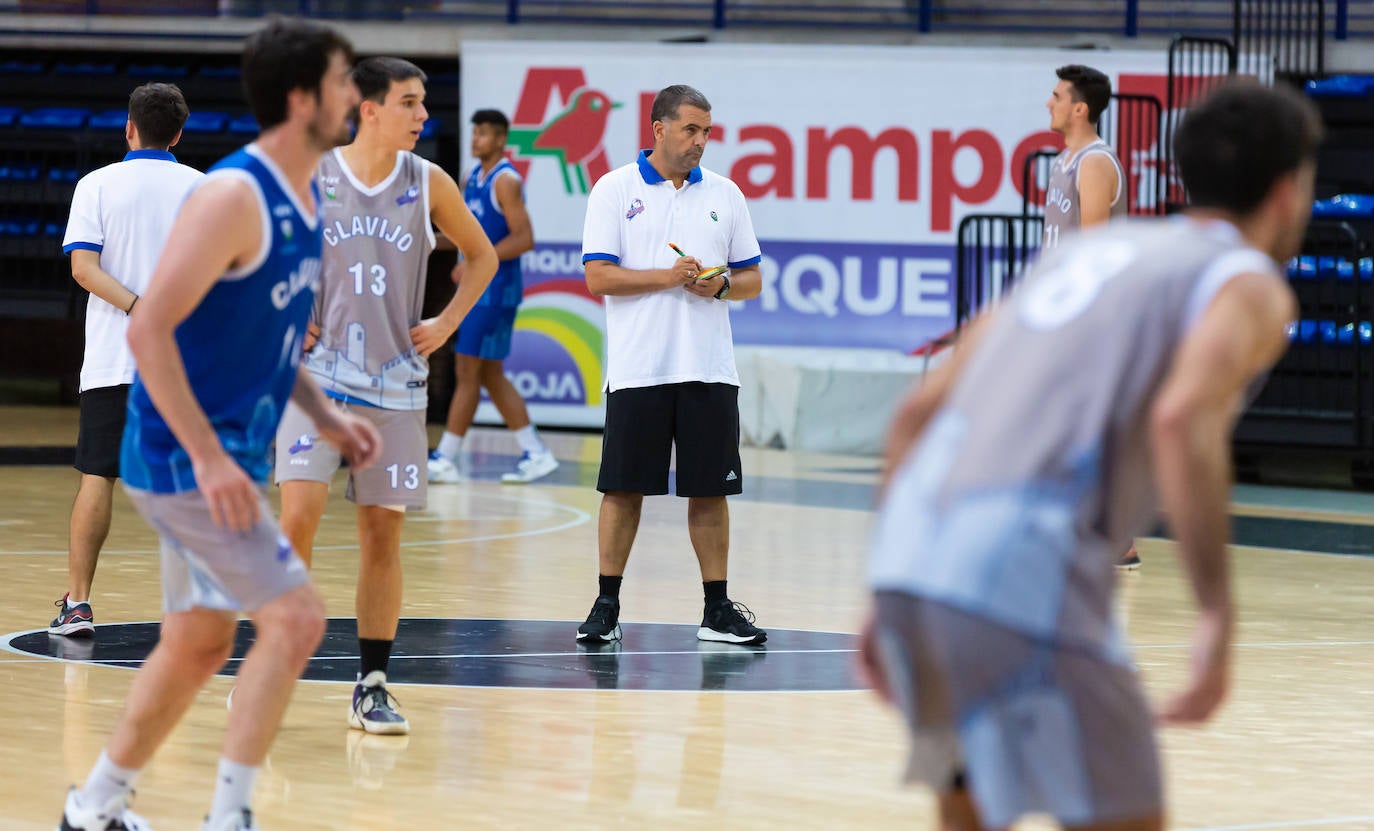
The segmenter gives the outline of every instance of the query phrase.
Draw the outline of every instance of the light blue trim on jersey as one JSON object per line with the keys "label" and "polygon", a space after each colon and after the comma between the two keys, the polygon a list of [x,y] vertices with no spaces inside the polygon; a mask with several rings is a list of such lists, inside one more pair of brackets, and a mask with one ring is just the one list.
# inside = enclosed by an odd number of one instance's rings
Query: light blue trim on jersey
{"label": "light blue trim on jersey", "polygon": [[128,161],[140,159],[150,159],[173,162],[177,161],[174,155],[169,150],[145,149],[128,151],[122,161]]}
{"label": "light blue trim on jersey", "polygon": [[760,263],[762,258],[760,254],[742,261],[728,263],[729,267],[733,269],[742,268],[758,264]]}
{"label": "light blue trim on jersey", "polygon": [[329,389],[324,389],[325,395],[329,398],[350,405],[364,406],[381,409],[377,405],[359,398],[344,393],[340,393]]}
{"label": "light blue trim on jersey", "polygon": [[99,244],[87,242],[74,242],[66,245],[62,249],[64,254],[69,254],[74,250],[90,250],[98,253],[103,250],[103,246]]}
{"label": "light blue trim on jersey", "polygon": [[583,256],[582,261],[584,264],[590,261],[594,261],[598,260],[611,262],[613,264],[618,265],[620,262],[620,258],[614,255],[607,253],[588,253]]}
{"label": "light blue trim on jersey", "polygon": [[[640,152],[637,162],[640,174],[646,184],[653,185],[667,181],[653,166],[649,159],[652,149],[645,149]],[[701,182],[703,178],[702,169],[698,166],[692,169],[686,178],[687,183],[695,184]]]}

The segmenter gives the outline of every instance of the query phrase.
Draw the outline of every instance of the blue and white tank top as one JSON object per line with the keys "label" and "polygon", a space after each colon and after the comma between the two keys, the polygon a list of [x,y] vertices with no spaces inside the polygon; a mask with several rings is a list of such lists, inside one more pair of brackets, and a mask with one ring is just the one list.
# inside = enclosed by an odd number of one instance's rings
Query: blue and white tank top
{"label": "blue and white tank top", "polygon": [[[484,176],[481,162],[476,163],[469,174],[464,190],[464,195],[468,206],[493,245],[511,234],[509,225],[495,194],[495,182],[503,175],[513,176],[521,183],[523,200],[523,181],[510,161],[504,158]],[[513,308],[521,304],[523,293],[523,278],[519,257],[501,261],[491,282],[477,305]]]}
{"label": "blue and white tank top", "polygon": [[[320,275],[321,241],[318,186],[312,182],[313,210],[303,205],[275,163],[253,143],[218,162],[201,183],[232,177],[251,184],[258,200],[264,240],[254,260],[224,274],[174,333],[192,391],[229,455],[257,482],[265,484],[270,470],[269,448],[296,380],[304,336]],[[176,493],[197,489],[190,458],[151,401],[140,377],[136,376],[129,397],[127,422],[121,452],[121,476],[130,487],[157,493]]]}

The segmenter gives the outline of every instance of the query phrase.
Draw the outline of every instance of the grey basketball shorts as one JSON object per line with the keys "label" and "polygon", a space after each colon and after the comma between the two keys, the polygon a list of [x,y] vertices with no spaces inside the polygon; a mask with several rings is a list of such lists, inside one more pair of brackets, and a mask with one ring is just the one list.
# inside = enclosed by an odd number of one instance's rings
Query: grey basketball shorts
{"label": "grey basketball shorts", "polygon": [[1029,813],[1048,813],[1068,827],[1153,816],[1163,811],[1162,786],[1151,713],[1133,668],[1037,640],[977,615],[901,592],[885,591],[877,593],[876,644],[879,658],[914,741],[906,778],[944,792],[964,780],[985,827],[1004,828]]}
{"label": "grey basketball shorts", "polygon": [[[411,509],[424,509],[427,503],[427,464],[428,448],[424,410],[392,410],[331,400],[332,406],[370,420],[381,435],[382,446],[380,459],[366,470],[349,470],[346,498],[359,505],[401,507]],[[296,404],[288,404],[276,436],[275,477],[277,484],[289,481],[310,481],[328,484],[342,465],[341,454],[336,448],[320,438],[311,419]]]}
{"label": "grey basketball shorts", "polygon": [[199,608],[250,613],[297,587],[310,582],[308,571],[279,528],[266,499],[259,493],[260,522],[246,532],[231,531],[215,524],[204,496],[198,489],[175,494],[161,494],[125,487],[133,504],[160,537],[163,607],[168,614]]}

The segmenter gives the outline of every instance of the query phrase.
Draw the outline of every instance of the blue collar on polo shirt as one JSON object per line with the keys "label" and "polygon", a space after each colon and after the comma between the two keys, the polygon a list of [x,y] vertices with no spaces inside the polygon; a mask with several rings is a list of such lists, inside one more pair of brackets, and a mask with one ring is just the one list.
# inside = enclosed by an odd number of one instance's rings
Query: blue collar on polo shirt
{"label": "blue collar on polo shirt", "polygon": [[[647,184],[653,185],[666,181],[648,160],[652,149],[643,149],[638,158],[638,165],[642,177]],[[687,177],[686,182],[694,184],[702,180],[702,169],[698,166],[692,169]]]}
{"label": "blue collar on polo shirt", "polygon": [[169,150],[144,149],[129,151],[126,155],[123,160],[126,161],[138,159],[154,159],[175,162],[175,157]]}

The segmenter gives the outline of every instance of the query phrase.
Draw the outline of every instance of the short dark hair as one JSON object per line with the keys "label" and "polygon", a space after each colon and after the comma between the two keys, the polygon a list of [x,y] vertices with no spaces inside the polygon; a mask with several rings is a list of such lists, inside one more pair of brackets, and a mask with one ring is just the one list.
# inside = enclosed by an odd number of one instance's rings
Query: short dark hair
{"label": "short dark hair", "polygon": [[1060,67],[1056,71],[1057,78],[1070,83],[1075,101],[1085,103],[1088,108],[1088,119],[1091,124],[1097,125],[1101,115],[1107,107],[1111,98],[1111,82],[1107,75],[1096,69],[1081,65],[1072,64]]}
{"label": "short dark hair", "polygon": [[651,122],[661,121],[678,118],[679,107],[684,104],[709,112],[711,108],[710,103],[700,91],[688,85],[671,85],[660,90],[656,96],[651,109]]}
{"label": "short dark hair", "polygon": [[1310,100],[1283,85],[1270,89],[1248,79],[1226,82],[1191,107],[1173,137],[1174,154],[1191,206],[1221,209],[1244,217],[1260,206],[1278,179],[1298,169],[1305,162],[1314,161],[1324,132],[1319,112]]}
{"label": "short dark hair", "polygon": [[249,108],[262,130],[280,125],[287,117],[289,92],[299,89],[319,94],[322,81],[333,55],[341,52],[348,61],[352,62],[353,50],[350,42],[335,30],[319,24],[297,18],[274,18],[267,25],[250,35],[245,44],[241,61],[242,82]]}
{"label": "short dark hair", "polygon": [[393,83],[418,78],[422,83],[427,81],[426,73],[410,61],[393,57],[370,57],[360,61],[353,67],[353,79],[359,90],[360,98],[379,104],[383,102]]}
{"label": "short dark hair", "polygon": [[483,109],[475,111],[470,120],[471,124],[478,125],[484,124],[493,125],[498,128],[501,132],[506,133],[509,129],[509,122],[507,118],[501,111],[494,109]]}
{"label": "short dark hair", "polygon": [[137,130],[140,142],[146,148],[168,148],[182,129],[189,115],[189,110],[181,90],[175,84],[154,82],[141,85],[131,93],[129,101],[129,119]]}

